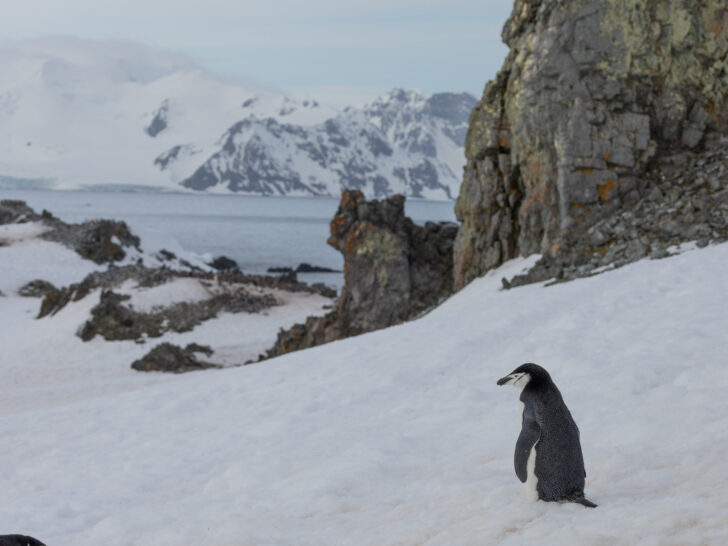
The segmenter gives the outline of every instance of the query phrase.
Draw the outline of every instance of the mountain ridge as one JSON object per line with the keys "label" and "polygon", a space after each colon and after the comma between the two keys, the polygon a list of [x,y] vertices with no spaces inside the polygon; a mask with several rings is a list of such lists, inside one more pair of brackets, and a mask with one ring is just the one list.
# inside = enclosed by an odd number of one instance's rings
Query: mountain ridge
{"label": "mountain ridge", "polygon": [[181,54],[125,42],[97,42],[72,38],[54,38],[0,44],[0,175],[7,180],[52,180],[53,189],[79,189],[109,185],[115,187],[147,187],[153,191],[200,191],[262,195],[338,196],[343,189],[360,189],[369,197],[383,198],[396,192],[415,197],[445,200],[456,197],[465,160],[463,147],[468,115],[477,100],[467,93],[438,93],[431,95],[397,88],[362,107],[333,108],[310,99],[298,100],[273,89],[214,76]]}

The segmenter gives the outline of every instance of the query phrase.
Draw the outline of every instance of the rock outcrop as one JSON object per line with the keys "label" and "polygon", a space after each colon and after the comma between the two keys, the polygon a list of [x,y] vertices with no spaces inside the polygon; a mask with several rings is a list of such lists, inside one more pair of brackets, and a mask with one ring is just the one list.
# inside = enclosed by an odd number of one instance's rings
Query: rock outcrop
{"label": "rock outcrop", "polygon": [[212,368],[222,368],[217,364],[200,360],[196,354],[201,353],[208,357],[214,353],[210,347],[191,343],[184,348],[168,343],[162,343],[153,348],[148,354],[130,364],[132,369],[145,372],[156,371],[172,373],[181,373]]}
{"label": "rock outcrop", "polygon": [[19,200],[0,200],[0,225],[18,223],[22,223],[30,221],[35,221],[40,219],[42,215],[39,215],[23,201]]}
{"label": "rock outcrop", "polygon": [[345,283],[339,299],[338,310],[347,331],[353,335],[395,324],[413,317],[435,305],[452,292],[452,245],[457,229],[455,223],[429,223],[419,227],[404,215],[404,196],[396,195],[381,201],[366,201],[360,191],[344,191],[336,214],[330,225],[331,235],[327,242],[343,254]]}
{"label": "rock outcrop", "polygon": [[112,290],[130,279],[139,287],[148,288],[166,283],[176,278],[195,278],[210,285],[214,284],[231,299],[231,306],[235,306],[235,285],[250,285],[262,288],[279,289],[291,292],[308,292],[331,298],[336,297],[336,291],[320,283],[310,285],[289,279],[284,276],[275,277],[259,275],[248,275],[236,270],[229,270],[216,273],[205,272],[197,269],[176,270],[165,267],[150,268],[137,264],[118,267],[110,266],[107,270],[92,272],[80,282],[48,292],[43,299],[37,319],[56,314],[70,302],[81,300],[95,289]]}
{"label": "rock outcrop", "polygon": [[58,290],[54,285],[47,281],[41,279],[37,279],[27,283],[17,291],[19,296],[26,297],[44,298],[49,294],[56,292]]}
{"label": "rock outcrop", "polygon": [[101,292],[99,302],[91,311],[91,317],[83,326],[77,335],[84,341],[89,341],[99,334],[108,341],[123,340],[142,340],[146,337],[159,337],[168,331],[183,332],[191,331],[194,327],[216,316],[221,312],[240,313],[238,312],[255,313],[277,304],[275,297],[269,294],[260,295],[252,294],[240,286],[214,296],[209,299],[196,302],[182,302],[148,312],[140,312],[125,304],[131,297],[106,290]]}
{"label": "rock outcrop", "polygon": [[108,263],[121,260],[126,256],[125,247],[135,247],[138,251],[140,242],[139,238],[132,234],[125,222],[108,220],[92,220],[77,224],[69,224],[55,217],[47,211],[38,214],[23,201],[13,200],[1,200],[0,205],[0,225],[14,223],[40,222],[46,225],[49,229],[40,236],[46,240],[58,242],[72,249],[84,258],[99,264]]}
{"label": "rock outcrop", "polygon": [[239,269],[238,263],[234,260],[225,256],[218,256],[211,262],[208,265],[215,269],[219,271],[223,271],[234,270]]}
{"label": "rock outcrop", "polygon": [[604,265],[625,263],[646,256],[663,256],[668,245],[687,240],[722,240],[728,238],[727,168],[728,126],[728,8],[723,0],[670,0],[663,2],[627,2],[623,0],[517,0],[501,37],[511,49],[497,78],[487,84],[482,98],[471,114],[466,144],[467,164],[455,212],[462,224],[456,239],[454,256],[456,289],[511,258],[536,253],[544,254],[530,280],[583,276]]}
{"label": "rock outcrop", "polygon": [[457,226],[451,223],[429,223],[419,227],[404,215],[404,196],[396,195],[381,201],[366,201],[361,191],[348,190],[343,192],[338,210],[330,225],[330,237],[327,242],[343,254],[345,283],[340,294],[336,309],[324,317],[310,317],[305,324],[298,324],[289,330],[281,332],[275,347],[268,352],[268,357],[393,325],[415,317],[438,303],[452,292],[452,248]]}
{"label": "rock outcrop", "polygon": [[125,222],[109,220],[92,220],[78,224],[66,224],[62,222],[56,222],[54,229],[42,235],[44,239],[59,242],[71,248],[84,258],[88,259],[100,264],[123,260],[126,255],[124,247],[135,247],[138,251],[140,243],[139,238],[132,234]]}

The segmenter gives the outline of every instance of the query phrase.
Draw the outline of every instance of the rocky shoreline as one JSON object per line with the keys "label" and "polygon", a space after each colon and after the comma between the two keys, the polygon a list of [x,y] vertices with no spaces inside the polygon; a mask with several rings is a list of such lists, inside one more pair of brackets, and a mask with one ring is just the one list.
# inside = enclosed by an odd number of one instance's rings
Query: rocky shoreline
{"label": "rocky shoreline", "polygon": [[[0,225],[33,224],[38,238],[60,244],[74,251],[84,259],[104,267],[90,273],[78,282],[58,287],[40,277],[25,283],[17,292],[19,296],[41,299],[36,319],[51,320],[69,305],[95,298],[89,306],[88,317],[78,328],[76,334],[82,341],[87,342],[97,337],[109,342],[128,340],[140,343],[172,333],[192,332],[196,327],[223,314],[261,314],[276,306],[284,305],[295,294],[316,296],[331,302],[336,296],[336,291],[321,283],[310,285],[298,281],[294,275],[287,274],[276,276],[246,274],[238,269],[237,264],[222,256],[207,266],[195,265],[167,250],[158,251],[152,260],[156,265],[146,265],[144,261],[150,257],[141,254],[139,238],[131,233],[125,223],[106,220],[96,220],[79,224],[67,224],[46,211],[38,214],[23,201],[0,201]],[[156,346],[132,368],[141,371],[169,371],[177,373],[194,370],[251,363],[260,357],[255,354],[233,363],[222,364],[206,361],[214,352],[213,348],[196,343],[189,344],[183,349],[167,342]]]}

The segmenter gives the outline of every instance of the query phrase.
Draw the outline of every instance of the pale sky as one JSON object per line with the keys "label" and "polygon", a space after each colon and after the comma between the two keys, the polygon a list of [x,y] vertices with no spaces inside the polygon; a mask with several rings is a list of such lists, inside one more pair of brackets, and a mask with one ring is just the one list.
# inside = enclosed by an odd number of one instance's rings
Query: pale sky
{"label": "pale sky", "polygon": [[419,89],[426,92],[447,91],[467,91],[479,97],[487,80],[491,79],[500,67],[507,50],[500,40],[500,31],[511,10],[512,0],[194,0],[5,0],[0,20],[0,37],[10,39],[34,38],[51,35],[71,35],[83,38],[131,40],[184,52],[212,71],[282,88],[300,94],[378,92],[396,86]]}

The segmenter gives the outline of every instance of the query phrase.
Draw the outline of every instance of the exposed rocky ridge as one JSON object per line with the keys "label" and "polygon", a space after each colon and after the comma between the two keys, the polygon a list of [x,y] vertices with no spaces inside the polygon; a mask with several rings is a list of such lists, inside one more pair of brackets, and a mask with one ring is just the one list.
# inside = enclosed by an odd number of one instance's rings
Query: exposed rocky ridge
{"label": "exposed rocky ridge", "polygon": [[362,193],[355,190],[343,192],[338,210],[330,225],[331,235],[327,243],[343,253],[345,282],[335,310],[323,317],[309,317],[305,324],[298,324],[280,333],[275,346],[266,353],[269,357],[355,335],[396,324],[415,317],[438,303],[452,292],[452,247],[457,228],[456,224],[427,222],[424,227],[416,225],[404,215],[404,196],[396,195],[381,201],[366,201]]}
{"label": "exposed rocky ridge", "polygon": [[[446,199],[454,198],[454,192],[463,164],[462,155],[468,115],[476,99],[465,93],[440,93],[428,97],[412,91],[397,89],[362,109],[348,108],[334,117],[312,124],[296,124],[274,117],[262,118],[252,115],[232,125],[222,138],[222,147],[180,184],[195,191],[221,186],[232,191],[270,195],[339,195],[343,189],[359,189],[368,195],[380,198],[399,192],[413,196]],[[164,170],[178,158],[183,148],[176,146],[157,158],[156,162]]]}
{"label": "exposed rocky ridge", "polygon": [[455,212],[462,224],[455,243],[455,287],[460,288],[474,278],[516,256],[540,253],[544,256],[530,279],[565,278],[589,274],[605,264],[619,265],[649,255],[661,257],[669,244],[698,238],[703,242],[726,239],[725,178],[726,161],[724,136],[728,135],[728,9],[722,0],[671,0],[667,2],[625,2],[621,0],[517,0],[502,35],[510,50],[500,73],[486,86],[483,96],[471,115],[466,145],[467,164]]}
{"label": "exposed rocky ridge", "polygon": [[101,292],[99,302],[91,311],[91,317],[77,333],[83,341],[89,341],[99,334],[108,341],[127,340],[142,340],[146,337],[160,337],[167,331],[186,332],[205,321],[214,318],[221,312],[225,311],[233,313],[245,312],[256,313],[277,304],[275,297],[269,294],[252,294],[243,287],[235,286],[206,300],[191,302],[182,302],[149,312],[139,312],[123,303],[131,297],[106,290]]}
{"label": "exposed rocky ridge", "polygon": [[177,278],[194,278],[225,291],[233,290],[236,285],[250,285],[262,288],[280,289],[290,292],[309,292],[332,298],[336,296],[336,291],[320,283],[309,285],[284,276],[275,277],[260,275],[249,275],[236,270],[230,270],[214,273],[197,270],[178,270],[165,267],[150,268],[140,264],[117,267],[110,267],[104,271],[92,272],[81,281],[48,293],[41,304],[38,318],[58,313],[69,301],[79,301],[95,289],[112,290],[128,280],[133,280],[138,287],[147,288],[160,285]]}
{"label": "exposed rocky ridge", "polygon": [[47,211],[38,214],[23,201],[3,200],[0,204],[0,225],[12,223],[40,222],[50,228],[40,237],[47,240],[58,242],[72,249],[84,258],[99,264],[123,260],[126,255],[124,247],[135,247],[138,251],[140,242],[138,237],[132,234],[125,222],[108,220],[93,220],[77,224],[69,224],[60,220]]}
{"label": "exposed rocky ridge", "polygon": [[18,295],[24,297],[30,297],[43,298],[47,295],[58,290],[52,283],[41,279],[37,279],[27,283],[18,290]]}
{"label": "exposed rocky ridge", "polygon": [[167,121],[169,109],[169,100],[164,100],[155,114],[152,120],[145,130],[148,135],[153,138],[166,129],[168,125],[168,121]]}
{"label": "exposed rocky ridge", "polygon": [[219,364],[199,360],[196,354],[201,353],[208,357],[213,354],[213,350],[208,346],[204,346],[192,343],[183,348],[169,343],[162,343],[153,348],[148,354],[130,364],[132,369],[145,372],[154,371],[177,373],[214,368],[222,368]]}

